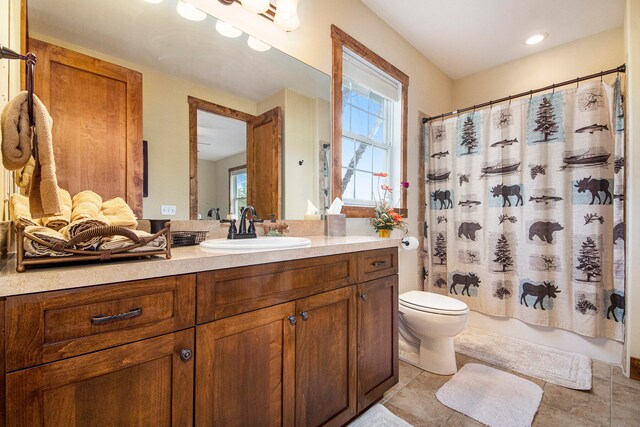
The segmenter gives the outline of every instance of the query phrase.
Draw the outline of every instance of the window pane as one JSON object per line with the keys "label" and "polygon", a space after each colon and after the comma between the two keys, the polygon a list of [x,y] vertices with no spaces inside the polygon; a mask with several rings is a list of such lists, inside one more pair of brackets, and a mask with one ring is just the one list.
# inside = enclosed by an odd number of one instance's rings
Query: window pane
{"label": "window pane", "polygon": [[378,142],[384,143],[384,122],[382,119],[375,116],[369,116],[369,123],[370,133],[368,137]]}
{"label": "window pane", "polygon": [[351,132],[351,108],[348,104],[344,103],[343,104],[343,113],[342,122],[343,132]]}
{"label": "window pane", "polygon": [[354,140],[347,138],[343,137],[342,142],[342,165],[345,167],[349,166],[351,161],[354,156]]}
{"label": "window pane", "polygon": [[376,115],[381,116],[383,115],[383,112],[384,98],[374,93],[370,93],[369,106],[369,112]]}
{"label": "window pane", "polygon": [[362,200],[367,201],[372,200],[372,174],[367,172],[356,171],[355,174],[356,181],[355,190],[357,200]]}
{"label": "window pane", "polygon": [[366,111],[368,110],[369,98],[364,95],[358,92],[354,91],[352,91],[350,100],[351,104],[360,108]]}
{"label": "window pane", "polygon": [[369,121],[368,123],[369,114],[365,111],[360,110],[354,107],[351,112],[351,132],[356,134],[361,135],[368,137],[369,131]]}
{"label": "window pane", "polygon": [[357,169],[362,169],[368,171],[372,171],[372,146],[362,143],[357,143],[357,154],[361,154],[360,158],[356,166]]}
{"label": "window pane", "polygon": [[239,198],[246,198],[247,182],[247,176],[246,172],[237,175],[237,184],[236,190],[238,199]]}
{"label": "window pane", "polygon": [[373,150],[373,172],[381,172],[388,173],[387,168],[387,161],[386,159],[387,151],[380,148],[374,147]]}
{"label": "window pane", "polygon": [[[352,172],[348,174],[350,177],[349,182],[343,192],[343,199],[354,199],[354,181],[353,170],[350,171]],[[343,167],[342,172],[342,176],[344,182],[345,177],[347,174],[348,169]]]}

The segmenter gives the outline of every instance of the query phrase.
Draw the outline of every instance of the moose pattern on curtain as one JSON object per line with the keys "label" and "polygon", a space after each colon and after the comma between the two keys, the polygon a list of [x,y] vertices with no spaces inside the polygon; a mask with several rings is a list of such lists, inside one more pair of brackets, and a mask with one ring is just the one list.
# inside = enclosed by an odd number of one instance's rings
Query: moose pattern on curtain
{"label": "moose pattern on curtain", "polygon": [[624,336],[624,121],[619,77],[612,86],[600,81],[517,100],[427,124],[425,158],[426,214],[423,257],[425,288],[430,291],[449,295],[465,301],[472,310],[496,316],[513,317],[532,324],[567,329],[589,337],[605,337],[622,341]]}

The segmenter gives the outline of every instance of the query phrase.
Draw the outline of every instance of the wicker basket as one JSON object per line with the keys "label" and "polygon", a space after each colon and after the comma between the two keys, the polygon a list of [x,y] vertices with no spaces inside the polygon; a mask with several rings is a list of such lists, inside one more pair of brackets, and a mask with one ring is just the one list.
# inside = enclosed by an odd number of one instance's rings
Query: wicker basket
{"label": "wicker basket", "polygon": [[177,247],[198,245],[200,243],[204,241],[208,232],[206,231],[173,231],[170,233],[171,239],[171,243],[172,247]]}
{"label": "wicker basket", "polygon": [[[168,221],[162,230],[148,237],[142,238],[129,229],[111,226],[93,228],[82,232],[64,244],[52,244],[24,231],[26,226],[20,224],[16,224],[16,251],[17,257],[16,268],[17,272],[25,272],[27,266],[44,266],[85,261],[108,261],[113,259],[117,260],[149,257],[156,255],[165,255],[167,259],[171,258],[170,224]],[[123,248],[108,250],[81,250],[72,248],[78,243],[96,237],[116,236],[117,235],[125,236],[135,243]],[[61,257],[48,256],[38,257],[25,257],[24,242],[25,238],[58,252],[70,255]],[[131,252],[131,250],[145,245],[163,235],[166,236],[166,247],[161,249],[141,252]]]}

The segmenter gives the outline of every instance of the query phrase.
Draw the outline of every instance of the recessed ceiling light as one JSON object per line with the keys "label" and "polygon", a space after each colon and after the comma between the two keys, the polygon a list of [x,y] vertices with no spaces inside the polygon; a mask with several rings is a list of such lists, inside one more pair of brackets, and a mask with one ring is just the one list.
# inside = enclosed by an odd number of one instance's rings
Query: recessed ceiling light
{"label": "recessed ceiling light", "polygon": [[548,33],[540,33],[533,35],[525,40],[525,44],[529,45],[533,45],[537,44],[541,42],[548,37]]}
{"label": "recessed ceiling light", "polygon": [[254,50],[261,52],[268,51],[271,47],[270,45],[254,37],[250,36],[249,35],[247,42],[249,47],[250,47]]}
{"label": "recessed ceiling light", "polygon": [[243,32],[231,25],[223,21],[218,20],[215,27],[218,33],[226,37],[231,38],[235,38],[240,36]]}
{"label": "recessed ceiling light", "polygon": [[158,4],[162,2],[164,0],[144,0],[145,2],[153,4]]}
{"label": "recessed ceiling light", "polygon": [[206,13],[200,10],[194,6],[185,2],[181,0],[177,3],[176,9],[179,14],[186,19],[194,21],[203,21],[207,17]]}

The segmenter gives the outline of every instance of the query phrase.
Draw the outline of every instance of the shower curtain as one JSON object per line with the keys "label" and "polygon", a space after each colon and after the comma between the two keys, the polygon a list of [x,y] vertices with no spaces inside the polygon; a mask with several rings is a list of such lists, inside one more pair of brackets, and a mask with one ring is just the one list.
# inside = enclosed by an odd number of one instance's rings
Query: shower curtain
{"label": "shower curtain", "polygon": [[436,120],[427,124],[425,158],[426,214],[423,257],[425,289],[461,299],[473,310],[491,315],[517,318],[531,324],[566,329],[590,337],[604,337],[622,341],[624,337],[624,121],[620,78],[612,84],[593,82],[501,104],[443,120]]}

